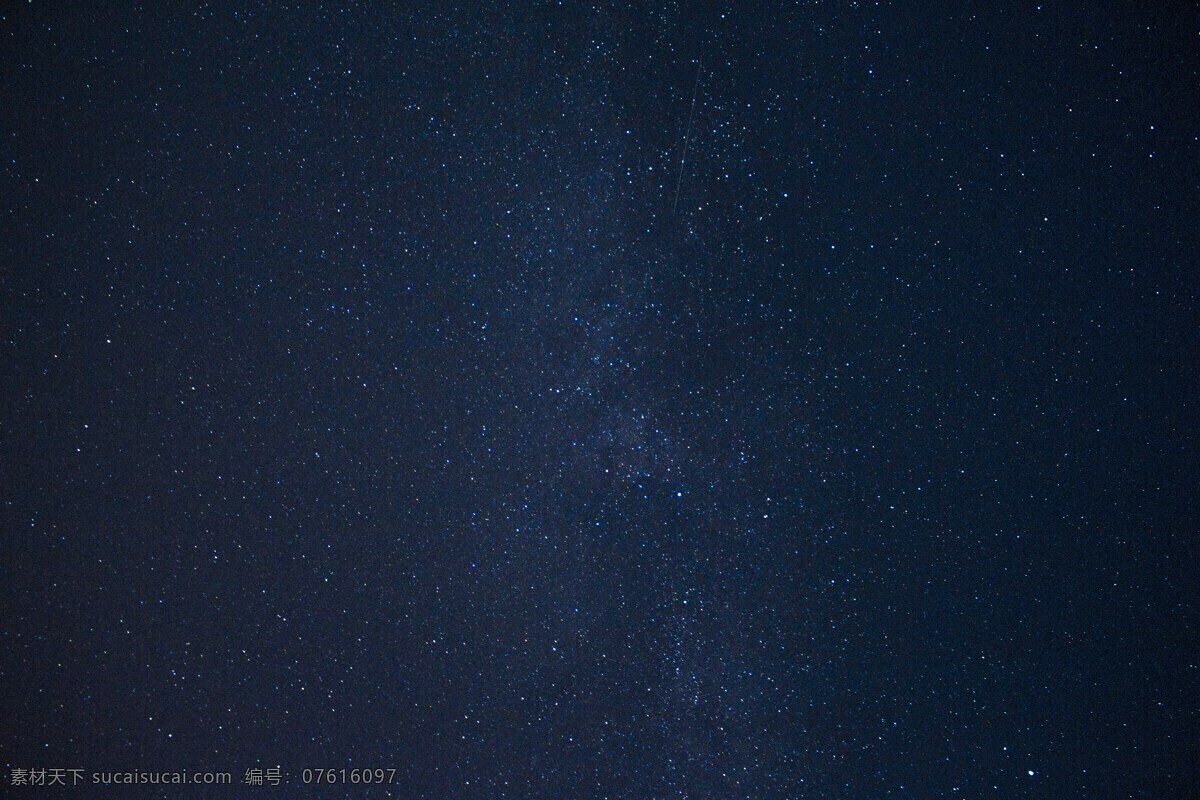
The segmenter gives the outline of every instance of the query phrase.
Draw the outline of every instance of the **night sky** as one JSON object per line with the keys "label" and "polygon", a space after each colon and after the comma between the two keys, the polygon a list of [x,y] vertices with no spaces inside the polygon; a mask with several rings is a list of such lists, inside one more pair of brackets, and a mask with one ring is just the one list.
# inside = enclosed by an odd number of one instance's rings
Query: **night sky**
{"label": "night sky", "polygon": [[[1186,798],[1200,787],[1200,345],[1200,12],[1194,3],[423,4],[56,4],[11,2],[0,15],[0,714],[0,767],[12,769],[229,770],[234,787],[15,789],[12,797],[781,798]],[[394,768],[390,787],[305,787],[304,768]],[[278,767],[285,787],[241,786],[246,769]]]}

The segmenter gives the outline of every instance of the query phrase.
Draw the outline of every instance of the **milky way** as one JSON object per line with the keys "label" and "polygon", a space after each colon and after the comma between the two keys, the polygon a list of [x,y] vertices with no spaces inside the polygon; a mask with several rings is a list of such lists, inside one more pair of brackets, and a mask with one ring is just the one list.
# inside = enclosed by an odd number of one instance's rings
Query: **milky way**
{"label": "milky way", "polygon": [[[1195,386],[1198,53],[1194,12],[1088,6],[685,5],[466,4],[465,8],[264,4],[252,8],[17,5],[0,15],[0,197],[5,197],[0,276],[0,457],[5,585],[0,673],[5,781],[30,784],[40,770],[227,770],[234,787],[190,787],[179,796],[615,798],[1164,797],[1195,791],[1198,717]],[[385,786],[314,786],[316,768],[392,770]],[[283,788],[248,787],[253,771],[275,767]],[[162,797],[160,788],[132,786],[124,797]],[[90,782],[72,796],[113,796]]]}

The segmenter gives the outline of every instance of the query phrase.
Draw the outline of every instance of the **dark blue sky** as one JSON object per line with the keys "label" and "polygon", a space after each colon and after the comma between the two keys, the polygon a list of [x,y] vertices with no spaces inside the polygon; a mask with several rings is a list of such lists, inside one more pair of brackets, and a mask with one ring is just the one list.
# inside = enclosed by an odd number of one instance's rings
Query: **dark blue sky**
{"label": "dark blue sky", "polygon": [[[1200,17],[1194,4],[531,4],[381,5],[12,4],[0,17],[0,471],[4,600],[0,640],[0,753],[8,782],[16,769],[229,770],[281,766],[287,788],[183,787],[177,797],[630,798],[1193,798],[1200,752],[1197,264],[1200,170]],[[387,789],[305,787],[304,768],[395,768]],[[110,798],[111,787],[79,785],[64,795]]]}

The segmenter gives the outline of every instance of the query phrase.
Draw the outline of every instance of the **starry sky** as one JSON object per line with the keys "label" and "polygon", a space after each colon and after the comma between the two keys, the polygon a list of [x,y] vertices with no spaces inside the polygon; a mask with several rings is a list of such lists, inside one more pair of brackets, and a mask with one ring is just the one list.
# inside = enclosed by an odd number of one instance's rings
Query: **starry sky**
{"label": "starry sky", "polygon": [[[1197,438],[1200,13],[1194,4],[1047,2],[1013,3],[502,3],[8,4],[0,15],[0,582],[0,758],[5,769],[149,770],[283,768],[287,788],[189,787],[176,797],[633,798],[1184,798],[1200,786],[1200,462]],[[389,787],[305,787],[303,768],[394,768]],[[64,796],[113,796],[83,785]]]}

